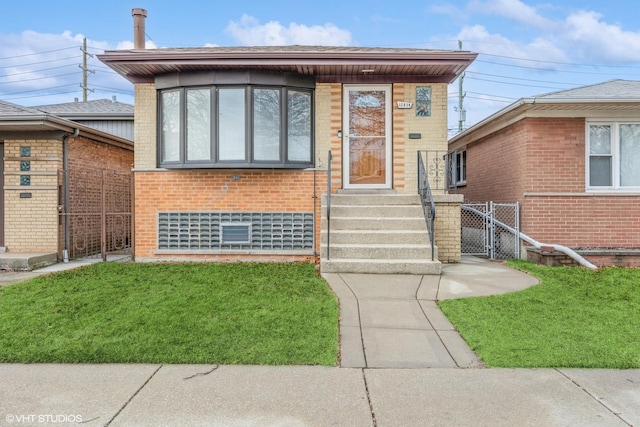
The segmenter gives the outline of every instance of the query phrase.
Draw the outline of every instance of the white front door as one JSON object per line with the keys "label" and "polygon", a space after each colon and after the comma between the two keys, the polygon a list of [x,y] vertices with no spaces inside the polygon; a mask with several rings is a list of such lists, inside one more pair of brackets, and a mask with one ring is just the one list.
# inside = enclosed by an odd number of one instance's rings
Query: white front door
{"label": "white front door", "polygon": [[392,158],[391,143],[391,85],[344,85],[343,100],[343,127],[344,188],[381,189],[391,189]]}

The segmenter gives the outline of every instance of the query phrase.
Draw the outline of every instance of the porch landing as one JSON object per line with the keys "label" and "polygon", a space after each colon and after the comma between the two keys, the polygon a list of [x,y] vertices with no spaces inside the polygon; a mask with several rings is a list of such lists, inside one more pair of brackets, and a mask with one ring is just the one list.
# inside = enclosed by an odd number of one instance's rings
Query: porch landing
{"label": "porch landing", "polygon": [[57,253],[22,253],[2,252],[0,255],[0,270],[25,271],[29,271],[51,265],[57,263]]}

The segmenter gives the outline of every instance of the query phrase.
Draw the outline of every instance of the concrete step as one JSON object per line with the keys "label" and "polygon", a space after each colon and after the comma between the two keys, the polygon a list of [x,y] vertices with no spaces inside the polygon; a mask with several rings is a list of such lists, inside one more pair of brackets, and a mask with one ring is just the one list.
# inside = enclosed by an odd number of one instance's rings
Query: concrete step
{"label": "concrete step", "polygon": [[[421,205],[334,205],[331,209],[331,217],[343,217],[347,216],[354,217],[404,217],[424,217],[423,211]],[[322,217],[326,217],[326,207],[323,206],[321,210]]]}
{"label": "concrete step", "polygon": [[3,270],[29,271],[57,263],[57,253],[22,253],[4,252],[0,254],[0,269]]}
{"label": "concrete step", "polygon": [[[360,217],[336,217],[332,216],[331,221],[331,232],[338,230],[422,230],[426,232],[426,223],[424,217],[398,218]],[[322,218],[321,223],[321,228],[325,231],[327,227],[326,218]]]}
{"label": "concrete step", "polygon": [[[337,193],[331,195],[331,203],[332,207],[339,205],[413,205],[420,205],[420,200],[419,195],[415,194],[344,194]],[[326,205],[326,194],[322,194],[322,206]]]}
{"label": "concrete step", "polygon": [[322,273],[353,273],[376,274],[410,274],[437,275],[441,274],[441,264],[439,261],[423,260],[408,260],[398,259],[394,260],[382,259],[371,259],[367,260],[359,259],[329,259],[321,258],[320,268]]}
{"label": "concrete step", "polygon": [[[342,259],[399,259],[414,260],[431,259],[431,249],[430,245],[422,244],[378,244],[374,245],[370,244],[331,244],[330,249],[331,258]],[[320,254],[321,258],[327,258],[327,247],[322,245]]]}
{"label": "concrete step", "polygon": [[[331,244],[346,244],[348,243],[357,244],[429,244],[429,237],[426,230],[337,230],[331,229]],[[321,232],[321,244],[326,244],[327,240],[327,231],[323,229]]]}

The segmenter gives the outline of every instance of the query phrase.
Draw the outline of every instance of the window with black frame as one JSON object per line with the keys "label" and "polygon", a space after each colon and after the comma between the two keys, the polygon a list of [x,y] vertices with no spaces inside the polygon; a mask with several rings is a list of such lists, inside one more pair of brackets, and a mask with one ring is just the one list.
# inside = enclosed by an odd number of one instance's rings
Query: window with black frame
{"label": "window with black frame", "polygon": [[226,167],[241,168],[304,168],[313,166],[313,89],[281,85],[246,85],[215,85],[191,87],[168,88],[159,90],[159,118],[158,163],[161,168],[222,168]]}

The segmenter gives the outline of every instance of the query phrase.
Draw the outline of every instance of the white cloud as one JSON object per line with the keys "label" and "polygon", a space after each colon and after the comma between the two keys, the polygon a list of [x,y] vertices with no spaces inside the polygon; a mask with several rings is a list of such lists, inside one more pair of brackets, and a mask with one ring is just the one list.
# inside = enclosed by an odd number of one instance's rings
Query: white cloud
{"label": "white cloud", "polygon": [[[640,60],[640,31],[625,31],[620,24],[607,23],[604,15],[593,11],[583,10],[571,13],[563,17],[551,18],[542,15],[543,6],[530,6],[519,0],[472,0],[468,5],[468,9],[478,13],[503,17],[511,21],[516,25],[538,30],[539,34],[532,40],[521,42],[515,41],[525,33],[518,32],[518,27],[512,27],[508,30],[514,35],[509,39],[498,34],[492,34],[482,26],[468,26],[461,31],[459,36],[472,42],[481,42],[484,44],[477,47],[478,51],[514,57],[519,57],[549,61],[561,61],[597,64],[611,61],[632,62]],[[477,32],[480,27],[485,31]]]}
{"label": "white cloud", "polygon": [[[565,52],[559,47],[555,43],[552,39],[548,39],[541,37],[536,38],[527,43],[520,43],[500,34],[491,34],[482,24],[463,28],[456,37],[461,40],[465,40],[464,50],[471,50],[481,52],[485,54],[496,55],[525,60],[528,59],[537,61],[539,60],[559,62],[567,62],[568,58]],[[535,66],[530,61],[516,61],[519,65],[528,66]],[[547,68],[548,64],[537,64],[541,67]]]}
{"label": "white cloud", "polygon": [[274,46],[283,45],[323,45],[344,46],[352,44],[351,33],[347,30],[341,29],[331,23],[309,26],[291,22],[287,28],[277,21],[270,21],[263,25],[255,18],[246,14],[241,17],[240,22],[231,21],[224,31],[229,34],[241,45],[270,45]]}
{"label": "white cloud", "polygon": [[553,30],[557,24],[554,21],[546,18],[538,13],[536,8],[528,5],[519,0],[492,0],[484,1],[474,0],[469,3],[469,8],[476,12],[495,15],[502,16],[528,26],[549,30]]}
{"label": "white cloud", "polygon": [[566,20],[566,26],[564,30],[564,34],[570,47],[579,55],[581,59],[598,62],[615,61],[627,62],[628,61],[640,61],[640,32],[625,31],[618,25],[609,24],[602,21],[603,15],[592,11],[580,11],[569,16]]}

